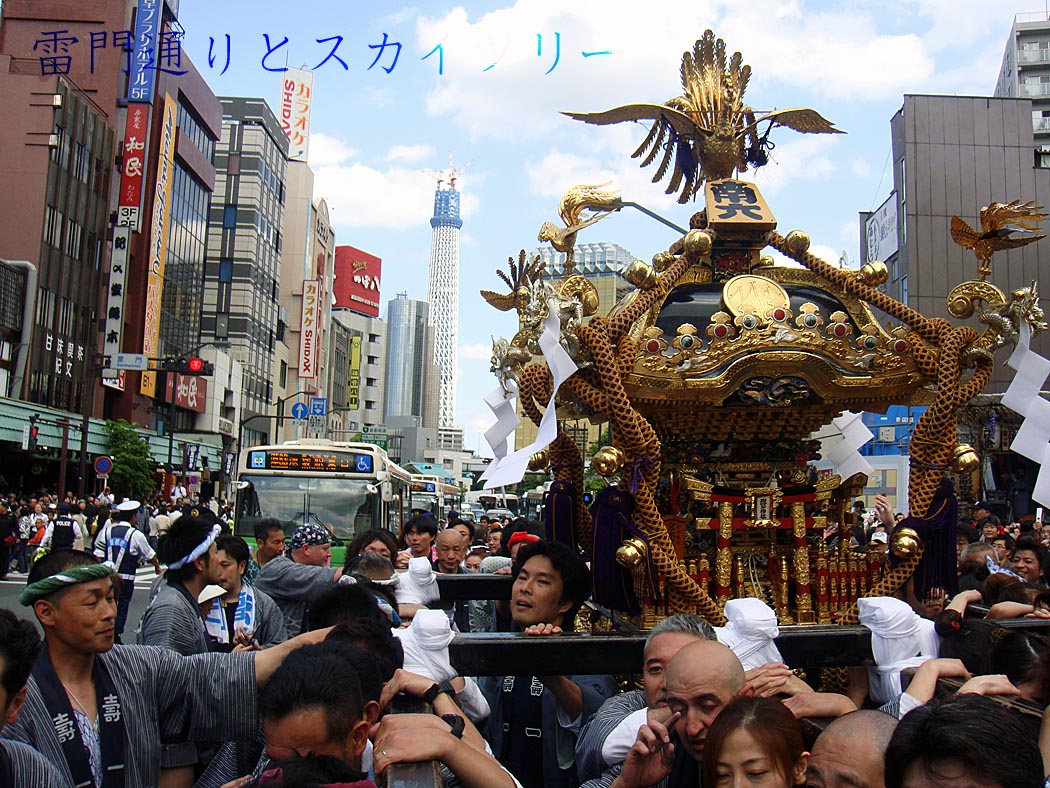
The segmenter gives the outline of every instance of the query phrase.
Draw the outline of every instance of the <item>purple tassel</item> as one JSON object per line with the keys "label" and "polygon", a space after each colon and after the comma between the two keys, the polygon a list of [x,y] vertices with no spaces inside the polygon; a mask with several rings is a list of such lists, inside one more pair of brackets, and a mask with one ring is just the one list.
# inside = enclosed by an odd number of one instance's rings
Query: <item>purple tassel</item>
{"label": "purple tassel", "polygon": [[[935,494],[925,517],[908,516],[901,521],[894,530],[905,527],[914,529],[919,535],[925,548],[923,556],[914,572],[914,589],[917,600],[925,600],[929,598],[931,590],[935,588],[943,589],[948,596],[952,596],[958,592],[958,581],[956,561],[956,537],[958,504],[950,478],[944,477],[938,490]],[[901,561],[890,552],[890,565],[895,567]]]}
{"label": "purple tassel", "polygon": [[557,480],[552,482],[548,492],[544,495],[543,510],[543,517],[547,541],[558,542],[571,548],[574,552],[578,552],[578,546],[576,540],[576,508],[574,504],[574,488],[570,481]]}
{"label": "purple tassel", "polygon": [[[616,552],[624,540],[632,536],[640,538],[648,548],[649,543],[643,532],[632,523],[631,517],[635,504],[633,495],[614,486],[608,486],[596,494],[591,510],[593,523],[592,538],[592,596],[596,602],[611,609],[637,615],[642,611],[636,596],[631,572],[618,564],[615,559]],[[650,584],[654,591],[654,598],[657,603],[661,602],[655,569],[650,558],[647,562]]]}

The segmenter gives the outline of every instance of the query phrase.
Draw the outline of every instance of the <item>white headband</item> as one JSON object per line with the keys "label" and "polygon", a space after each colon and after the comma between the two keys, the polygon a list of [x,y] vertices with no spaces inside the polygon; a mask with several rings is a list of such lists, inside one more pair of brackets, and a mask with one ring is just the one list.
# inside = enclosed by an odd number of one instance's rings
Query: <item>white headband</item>
{"label": "white headband", "polygon": [[178,569],[194,561],[208,551],[211,545],[215,540],[221,531],[221,526],[217,524],[212,527],[207,537],[185,557],[177,560],[168,565],[168,569]]}

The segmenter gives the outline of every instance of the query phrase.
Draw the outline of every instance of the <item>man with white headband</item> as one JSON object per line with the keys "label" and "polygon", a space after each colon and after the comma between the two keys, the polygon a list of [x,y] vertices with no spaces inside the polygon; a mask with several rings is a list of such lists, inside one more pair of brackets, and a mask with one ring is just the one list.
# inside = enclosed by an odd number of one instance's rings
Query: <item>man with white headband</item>
{"label": "man with white headband", "polygon": [[[168,567],[155,595],[144,612],[139,631],[139,644],[168,648],[184,656],[210,653],[215,642],[209,636],[198,599],[201,592],[208,585],[217,584],[221,572],[214,543],[221,529],[214,515],[209,509],[203,507],[190,510],[181,517],[158,542],[158,556]],[[162,769],[183,770],[181,784],[192,785],[192,770],[201,760],[197,746],[188,742],[165,744],[162,756]],[[166,779],[173,780],[173,775],[166,775]]]}
{"label": "man with white headband", "polygon": [[343,567],[336,568],[330,567],[331,551],[331,534],[318,524],[309,523],[298,526],[293,532],[285,554],[272,559],[263,566],[255,583],[255,588],[270,596],[283,612],[289,637],[294,637],[302,631],[310,602],[319,594],[336,582],[354,582],[350,575],[343,579]]}
{"label": "man with white headband", "polygon": [[256,693],[287,655],[303,644],[322,641],[328,630],[314,632],[264,651],[183,657],[165,648],[113,645],[116,604],[112,565],[98,564],[95,558],[78,550],[47,555],[35,563],[19,602],[32,607],[46,639],[26,687],[25,705],[17,721],[4,727],[3,736],[35,747],[62,775],[60,786],[93,785],[102,788],[159,785],[162,741],[257,741],[259,717]]}
{"label": "man with white headband", "polygon": [[218,583],[220,572],[214,542],[222,529],[210,509],[202,507],[183,515],[158,542],[158,556],[168,567],[157,593],[143,614],[139,635],[140,644],[166,647],[186,656],[210,652],[212,648],[197,598],[206,586]]}

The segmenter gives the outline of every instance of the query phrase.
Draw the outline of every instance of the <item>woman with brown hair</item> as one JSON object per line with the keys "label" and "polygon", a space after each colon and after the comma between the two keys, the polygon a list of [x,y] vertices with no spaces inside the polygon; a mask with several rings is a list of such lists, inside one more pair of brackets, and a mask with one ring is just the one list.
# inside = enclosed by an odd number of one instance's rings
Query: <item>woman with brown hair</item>
{"label": "woman with brown hair", "polygon": [[793,788],[804,784],[809,753],[805,751],[801,729],[793,714],[777,698],[739,697],[728,704],[714,720],[706,737],[701,768],[701,785],[712,788]]}

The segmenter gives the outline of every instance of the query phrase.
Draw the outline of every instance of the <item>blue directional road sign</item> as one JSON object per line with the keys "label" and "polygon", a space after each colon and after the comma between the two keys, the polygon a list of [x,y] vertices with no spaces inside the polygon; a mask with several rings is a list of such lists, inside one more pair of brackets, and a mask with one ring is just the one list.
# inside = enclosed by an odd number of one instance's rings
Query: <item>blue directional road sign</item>
{"label": "blue directional road sign", "polygon": [[293,419],[300,421],[305,421],[308,414],[308,409],[306,403],[298,402],[292,405],[291,412]]}
{"label": "blue directional road sign", "polygon": [[311,416],[325,416],[327,412],[327,398],[315,397],[310,398],[309,412]]}

